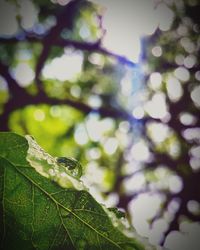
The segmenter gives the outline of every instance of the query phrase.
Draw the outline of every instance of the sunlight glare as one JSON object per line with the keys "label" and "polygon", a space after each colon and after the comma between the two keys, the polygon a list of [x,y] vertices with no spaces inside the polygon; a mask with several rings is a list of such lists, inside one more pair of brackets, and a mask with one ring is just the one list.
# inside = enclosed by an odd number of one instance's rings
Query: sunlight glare
{"label": "sunlight glare", "polygon": [[166,4],[164,3],[160,3],[157,7],[156,11],[157,11],[158,18],[159,22],[159,26],[160,30],[165,31],[169,30],[173,21],[174,17],[174,14],[172,10],[168,8]]}
{"label": "sunlight glare", "polygon": [[200,162],[199,158],[193,158],[193,156],[190,160],[190,165],[193,171],[196,172],[194,171],[199,171],[200,167]]}
{"label": "sunlight glare", "polygon": [[192,54],[188,55],[184,60],[184,65],[185,67],[190,69],[191,68],[195,65],[197,60],[195,56]]}
{"label": "sunlight glare", "polygon": [[50,113],[52,117],[60,117],[62,113],[62,111],[60,107],[61,106],[53,105],[55,106],[51,106],[50,109]]}
{"label": "sunlight glare", "polygon": [[142,194],[135,199],[134,201],[130,202],[129,207],[132,217],[132,222],[138,233],[142,235],[143,236],[150,236],[150,228],[148,220],[152,218],[159,211],[162,200],[160,196],[158,195],[151,195],[149,193],[145,194]]}
{"label": "sunlight glare", "polygon": [[130,129],[130,123],[127,121],[123,121],[119,123],[119,128],[120,132],[124,133],[128,133],[128,132]]}
{"label": "sunlight glare", "polygon": [[76,85],[73,85],[73,87],[72,85],[70,89],[70,93],[73,97],[78,98],[79,98],[81,94],[81,90],[80,86]]}
{"label": "sunlight glare", "polygon": [[36,121],[43,121],[45,118],[45,114],[43,110],[41,109],[36,109],[34,112],[34,117]]}
{"label": "sunlight glare", "polygon": [[196,86],[198,87],[195,87],[191,93],[191,97],[194,103],[197,107],[200,107],[200,97],[199,99],[200,95],[200,86]]}
{"label": "sunlight glare", "polygon": [[160,238],[161,240],[163,236],[165,231],[167,230],[168,226],[168,224],[165,219],[160,219],[156,220],[153,224],[152,231],[151,230],[149,239],[150,243],[154,244],[155,245],[159,245],[160,241]]}
{"label": "sunlight glare", "polygon": [[200,210],[200,203],[198,201],[194,200],[190,200],[187,204],[187,207],[188,211],[189,211],[194,214],[198,215],[198,214]]}
{"label": "sunlight glare", "polygon": [[144,141],[140,140],[140,141],[134,144],[131,149],[131,154],[134,159],[138,161],[147,161],[149,159],[150,155],[150,153],[147,146]]}
{"label": "sunlight glare", "polygon": [[182,38],[181,38],[180,42],[181,46],[185,49],[186,52],[191,53],[195,52],[195,44],[188,38],[190,37],[184,37]]}
{"label": "sunlight glare", "polygon": [[1,76],[0,77],[0,90],[7,90],[8,89],[8,85],[5,79]]}
{"label": "sunlight glare", "polygon": [[75,79],[77,76],[77,75],[81,73],[82,69],[83,60],[83,56],[81,52],[71,52],[73,53],[64,54],[60,57],[54,58],[51,62],[46,64],[43,69],[42,72],[43,77],[52,79],[56,79],[55,78],[60,81],[71,80],[71,81]]}
{"label": "sunlight glare", "polygon": [[200,128],[196,127],[197,128],[190,128],[186,129],[183,131],[183,135],[185,139],[190,141],[191,140],[200,141]]}
{"label": "sunlight glare", "polygon": [[118,147],[119,143],[117,139],[113,137],[114,138],[108,138],[104,144],[104,151],[109,155],[111,155],[115,153]]}
{"label": "sunlight glare", "polygon": [[135,107],[132,113],[133,116],[137,119],[142,119],[143,118],[145,114],[144,109],[140,106],[136,107]]}
{"label": "sunlight glare", "polygon": [[149,85],[153,90],[157,90],[161,87],[162,81],[162,75],[158,72],[154,72],[152,73],[151,73],[150,77],[150,81]]}
{"label": "sunlight glare", "polygon": [[148,124],[147,130],[149,133],[152,140],[156,143],[160,143],[167,139],[168,138],[170,134],[169,127],[167,125],[160,123],[153,122]]}
{"label": "sunlight glare", "polygon": [[184,61],[184,57],[185,59],[184,55],[180,54],[177,54],[175,57],[175,61],[177,65],[183,65]]}
{"label": "sunlight glare", "polygon": [[62,5],[63,6],[68,4],[71,0],[57,0],[58,4]]}
{"label": "sunlight glare", "polygon": [[173,214],[176,213],[180,206],[180,200],[176,199],[172,199],[172,201],[168,204],[168,208],[167,208],[169,213]]}
{"label": "sunlight glare", "polygon": [[182,190],[183,186],[183,183],[180,177],[175,175],[174,175],[170,176],[170,177],[168,181],[169,181],[169,188],[172,193],[178,193]]}
{"label": "sunlight glare", "polygon": [[189,113],[185,112],[181,113],[179,118],[181,123],[182,123],[182,124],[187,126],[188,125],[194,125],[196,123],[197,119],[196,117]]}
{"label": "sunlight glare", "polygon": [[38,12],[35,7],[32,1],[22,0],[18,0],[18,3],[20,7],[19,9],[19,13],[21,17],[21,25],[24,29],[28,30],[32,28],[37,21]]}
{"label": "sunlight glare", "polygon": [[193,146],[190,151],[191,154],[195,157],[200,158],[200,146]]}
{"label": "sunlight glare", "polygon": [[160,46],[156,46],[152,48],[152,54],[156,57],[160,57],[162,54],[162,48]]}
{"label": "sunlight glare", "polygon": [[133,193],[133,189],[135,193],[136,192],[140,190],[141,190],[142,186],[143,188],[146,182],[146,180],[143,173],[139,173],[137,174],[132,176],[132,177],[125,179],[124,183],[124,187],[127,193],[129,194]]}
{"label": "sunlight glare", "polygon": [[180,226],[180,228],[182,232],[174,231],[171,232],[167,237],[164,245],[167,249],[180,250],[189,250],[187,249],[193,250],[197,250],[199,249],[200,241],[200,236],[199,238],[200,232],[200,224],[197,222],[193,223],[187,222],[182,222]]}
{"label": "sunlight glare", "polygon": [[165,94],[161,92],[158,92],[154,94],[151,101],[148,101],[145,105],[145,109],[149,114],[151,117],[155,118],[164,119],[167,115],[167,108],[165,98],[166,100]]}
{"label": "sunlight glare", "polygon": [[195,77],[197,81],[200,81],[200,71],[199,70],[195,73]]}
{"label": "sunlight glare", "polygon": [[184,67],[179,67],[174,71],[174,75],[181,81],[186,82],[190,79],[190,74],[188,70]]}
{"label": "sunlight glare", "polygon": [[166,81],[167,93],[171,101],[175,102],[179,100],[182,96],[183,95],[183,91],[180,81],[176,78],[172,76],[169,76]]}
{"label": "sunlight glare", "polygon": [[[152,35],[158,26],[162,31],[169,30],[173,21],[174,17],[173,11],[168,8],[167,4],[163,3],[157,4],[155,0],[142,1],[138,0],[126,0],[122,1],[118,0],[113,1],[99,0],[89,0],[102,6],[103,18],[103,27],[106,32],[105,33],[102,41],[104,47],[116,53],[124,56],[130,60],[136,63],[139,61],[141,50],[141,37],[148,35]],[[155,53],[153,52],[155,56],[161,56],[162,52],[161,48],[155,48]],[[122,13],[126,13],[125,15]]]}
{"label": "sunlight glare", "polygon": [[92,64],[97,65],[100,67],[102,67],[104,64],[104,58],[101,54],[97,53],[92,53],[88,58],[88,59]]}
{"label": "sunlight glare", "polygon": [[9,2],[4,0],[5,1],[0,1],[0,13],[1,19],[0,32],[0,36],[11,36],[16,34],[18,30],[18,25],[16,19],[16,9],[14,5]]}
{"label": "sunlight glare", "polygon": [[96,160],[100,158],[101,156],[101,152],[99,148],[98,147],[94,147],[90,149],[87,151],[87,152],[86,156],[88,160]]}
{"label": "sunlight glare", "polygon": [[100,120],[98,115],[92,114],[90,114],[86,122],[86,126],[89,137],[92,141],[99,141],[102,139],[106,132],[112,130],[114,127],[114,122],[111,118],[107,118]]}
{"label": "sunlight glare", "polygon": [[19,63],[12,71],[13,74],[15,79],[16,79],[20,86],[24,87],[30,85],[34,79],[35,75],[34,71],[31,68],[27,63]]}
{"label": "sunlight glare", "polygon": [[81,145],[85,145],[89,140],[87,133],[87,132],[84,125],[83,124],[79,124],[76,128],[74,136],[74,138],[77,144]]}
{"label": "sunlight glare", "polygon": [[87,165],[86,170],[85,168],[86,173],[85,171],[85,177],[84,182],[86,178],[86,181],[90,186],[95,184],[99,186],[100,187],[104,181],[104,169],[99,166],[96,161],[90,161]]}
{"label": "sunlight glare", "polygon": [[124,96],[128,96],[132,95],[132,87],[133,89],[132,84],[133,86],[132,81],[132,76],[133,72],[128,70],[127,70],[125,74],[121,80],[120,84],[121,86],[121,91]]}
{"label": "sunlight glare", "polygon": [[[138,62],[141,50],[141,45],[140,38],[144,35],[148,35],[153,34],[155,30],[158,25],[158,17],[157,13],[162,9],[160,9],[156,12],[154,9],[154,1],[152,0],[147,1],[131,0],[120,1],[120,0],[113,1],[99,0],[90,0],[104,7],[103,26],[106,32],[103,38],[103,46],[108,49],[118,54],[122,55],[126,57],[130,60],[134,62]],[[125,15],[121,13],[127,13]]]}
{"label": "sunlight glare", "polygon": [[93,95],[91,94],[88,99],[87,102],[90,106],[90,107],[95,108],[100,108],[102,104],[102,102],[101,98],[97,95]]}

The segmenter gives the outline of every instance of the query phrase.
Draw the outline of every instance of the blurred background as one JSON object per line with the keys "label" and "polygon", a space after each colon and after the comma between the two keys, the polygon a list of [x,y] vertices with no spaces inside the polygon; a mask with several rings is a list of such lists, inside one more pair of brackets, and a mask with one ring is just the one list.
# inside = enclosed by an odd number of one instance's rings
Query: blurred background
{"label": "blurred background", "polygon": [[200,250],[200,203],[200,122],[199,118],[200,102],[200,73],[199,62],[200,40],[200,0],[87,0],[1,0],[0,7],[0,131],[13,131],[22,135],[31,134],[44,149],[54,156],[69,156],[77,159],[82,163],[84,170],[82,180],[88,185],[93,196],[99,201],[109,207],[116,206],[127,213],[128,218],[139,234],[148,238],[160,250],[162,245],[171,250]]}

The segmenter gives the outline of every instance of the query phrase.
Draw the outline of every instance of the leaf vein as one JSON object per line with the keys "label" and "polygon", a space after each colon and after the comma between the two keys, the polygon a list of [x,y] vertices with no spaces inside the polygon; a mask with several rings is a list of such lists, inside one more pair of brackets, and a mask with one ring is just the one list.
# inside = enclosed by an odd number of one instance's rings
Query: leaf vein
{"label": "leaf vein", "polygon": [[122,248],[111,239],[107,237],[107,236],[100,232],[96,229],[81,218],[75,213],[68,208],[63,205],[60,203],[46,191],[35,182],[29,177],[15,166],[12,164],[13,167],[21,174],[33,184],[39,189],[53,201],[56,205],[61,207],[65,210],[72,214],[72,215],[78,219],[84,224],[105,239],[110,242],[118,248],[123,250]]}
{"label": "leaf vein", "polygon": [[[60,212],[58,205],[59,204],[56,204],[59,216],[62,224],[69,237],[71,241],[73,246],[74,246],[74,243],[72,238],[70,234],[63,221],[63,219]],[[69,211],[70,211],[70,210],[69,209]]]}

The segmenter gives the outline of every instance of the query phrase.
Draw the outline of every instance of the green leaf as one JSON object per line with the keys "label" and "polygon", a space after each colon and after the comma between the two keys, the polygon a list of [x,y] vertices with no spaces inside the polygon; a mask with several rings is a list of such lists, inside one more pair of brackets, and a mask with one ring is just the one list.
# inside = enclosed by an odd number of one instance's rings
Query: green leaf
{"label": "green leaf", "polygon": [[[43,250],[48,249],[88,249],[94,250],[97,249],[124,249],[144,249],[142,245],[137,240],[128,237],[117,228],[113,223],[109,214],[88,192],[80,180],[67,173],[68,169],[58,165],[56,159],[49,155],[37,145],[37,144],[30,136],[26,138],[13,133],[0,133],[0,180],[1,218],[0,222],[1,236],[1,249],[39,249]],[[50,169],[54,169],[56,174],[52,176]]]}
{"label": "green leaf", "polygon": [[107,209],[112,212],[113,212],[118,219],[123,218],[125,218],[125,213],[114,207],[111,207]]}
{"label": "green leaf", "polygon": [[[79,179],[81,177],[82,171],[82,166],[75,160],[71,158],[63,157],[54,158],[43,150],[36,142],[33,138],[33,137],[28,135],[24,137],[27,139],[29,146],[27,153],[27,157],[26,157],[31,166],[35,168],[35,170],[45,177],[46,177],[56,182],[61,186],[65,188],[73,188],[77,190],[81,190],[86,189],[83,184]],[[64,158],[65,160],[65,165],[64,162]]]}

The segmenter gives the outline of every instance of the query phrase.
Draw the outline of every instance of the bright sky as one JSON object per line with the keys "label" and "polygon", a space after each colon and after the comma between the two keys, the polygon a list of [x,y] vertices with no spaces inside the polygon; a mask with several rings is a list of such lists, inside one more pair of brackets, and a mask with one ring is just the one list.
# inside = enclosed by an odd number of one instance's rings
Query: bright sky
{"label": "bright sky", "polygon": [[[153,0],[117,0],[113,1],[101,0],[90,0],[105,7],[105,12],[103,18],[103,26],[106,30],[106,34],[103,40],[103,45],[116,53],[124,55],[132,61],[136,62],[138,61],[141,49],[141,45],[140,40],[143,35],[152,35],[158,26],[161,30],[168,30],[173,20],[173,12],[168,8],[166,4],[162,3],[157,3],[161,1]],[[158,5],[155,7],[156,3]]]}

